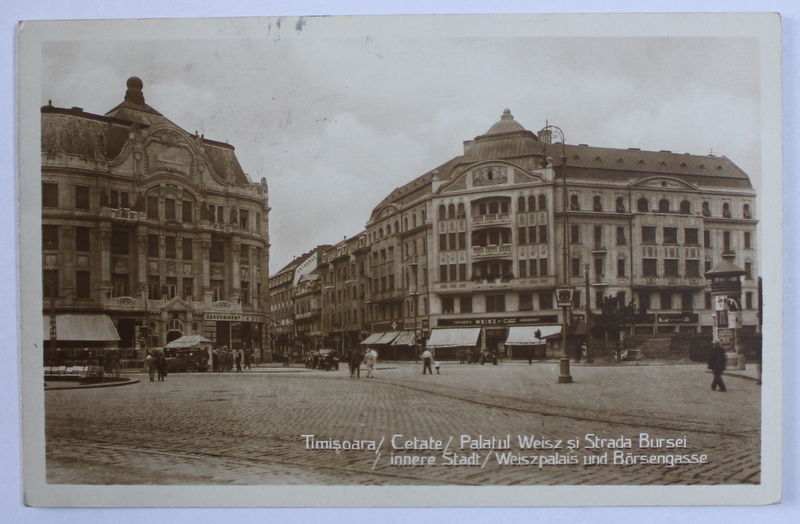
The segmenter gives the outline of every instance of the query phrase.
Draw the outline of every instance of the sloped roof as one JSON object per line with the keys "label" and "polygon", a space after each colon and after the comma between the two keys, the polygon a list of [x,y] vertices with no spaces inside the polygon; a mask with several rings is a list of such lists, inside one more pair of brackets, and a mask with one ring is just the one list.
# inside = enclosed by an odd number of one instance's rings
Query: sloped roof
{"label": "sloped roof", "polygon": [[498,122],[493,125],[486,134],[476,137],[474,141],[466,144],[462,163],[471,163],[495,159],[508,159],[531,156],[542,156],[542,148],[535,134],[527,130],[514,119],[509,109],[506,109]]}

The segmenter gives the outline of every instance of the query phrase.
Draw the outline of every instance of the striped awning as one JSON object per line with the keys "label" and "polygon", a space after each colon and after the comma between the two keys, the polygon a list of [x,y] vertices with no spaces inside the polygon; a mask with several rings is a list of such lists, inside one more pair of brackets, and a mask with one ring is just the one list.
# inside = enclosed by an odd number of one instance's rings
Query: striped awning
{"label": "striped awning", "polygon": [[434,328],[426,345],[428,347],[476,346],[478,338],[480,334],[481,328]]}
{"label": "striped awning", "polygon": [[[562,329],[562,325],[542,325],[538,326],[510,326],[509,333],[505,343],[507,345],[533,345],[545,343],[545,339],[553,337],[561,334]],[[536,335],[537,329],[540,333],[540,338],[537,339]]]}
{"label": "striped awning", "polygon": [[373,333],[369,335],[366,339],[361,342],[362,345],[368,345],[375,344],[377,340],[378,340],[386,333],[382,332],[376,332],[378,333]]}
{"label": "striped awning", "polygon": [[[59,341],[113,342],[121,340],[112,321],[108,315],[83,315],[67,314],[56,316],[57,337]],[[43,318],[43,340],[50,340],[50,316],[46,314]]]}
{"label": "striped awning", "polygon": [[397,337],[392,343],[392,345],[402,345],[411,346],[415,345],[415,335],[413,331],[401,331]]}
{"label": "striped awning", "polygon": [[395,331],[387,332],[379,339],[374,344],[381,344],[388,345],[398,336],[399,332]]}

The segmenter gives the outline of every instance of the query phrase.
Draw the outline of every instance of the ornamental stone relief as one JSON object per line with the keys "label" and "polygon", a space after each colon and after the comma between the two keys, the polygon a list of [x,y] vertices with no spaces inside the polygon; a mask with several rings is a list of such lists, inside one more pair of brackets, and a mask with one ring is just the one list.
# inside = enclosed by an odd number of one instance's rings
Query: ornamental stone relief
{"label": "ornamental stone relief", "polygon": [[508,183],[508,178],[507,169],[503,167],[489,167],[478,169],[473,172],[473,186],[476,187],[506,184]]}

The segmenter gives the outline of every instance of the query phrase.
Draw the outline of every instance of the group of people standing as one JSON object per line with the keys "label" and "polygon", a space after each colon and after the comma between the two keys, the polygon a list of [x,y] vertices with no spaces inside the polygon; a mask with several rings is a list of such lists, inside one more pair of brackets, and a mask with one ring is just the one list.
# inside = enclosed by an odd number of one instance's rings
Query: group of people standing
{"label": "group of people standing", "polygon": [[352,377],[360,378],[360,367],[362,363],[366,366],[367,373],[365,378],[375,378],[375,369],[377,362],[378,355],[376,349],[369,349],[364,352],[360,348],[356,348],[350,353],[349,364],[350,376]]}
{"label": "group of people standing", "polygon": [[218,372],[231,371],[235,363],[237,372],[241,372],[243,368],[251,369],[252,355],[250,351],[238,350],[229,350],[226,345],[212,351],[212,372]]}
{"label": "group of people standing", "polygon": [[147,369],[150,382],[154,381],[157,373],[158,381],[164,381],[167,374],[166,359],[164,354],[159,351],[153,351],[148,353],[145,360],[145,368]]}

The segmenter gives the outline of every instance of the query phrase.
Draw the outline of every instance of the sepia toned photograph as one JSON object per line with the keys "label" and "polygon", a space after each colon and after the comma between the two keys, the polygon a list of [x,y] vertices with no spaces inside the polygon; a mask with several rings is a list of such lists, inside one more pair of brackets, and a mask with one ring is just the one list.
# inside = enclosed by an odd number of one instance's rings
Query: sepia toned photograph
{"label": "sepia toned photograph", "polygon": [[780,501],[782,238],[780,18],[769,14],[717,15],[522,15],[277,18],[26,22],[19,27],[21,360],[25,501],[36,506],[498,506],[702,504],[768,504]]}

